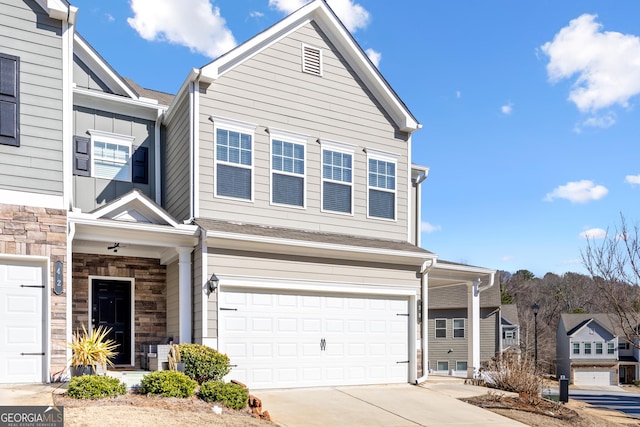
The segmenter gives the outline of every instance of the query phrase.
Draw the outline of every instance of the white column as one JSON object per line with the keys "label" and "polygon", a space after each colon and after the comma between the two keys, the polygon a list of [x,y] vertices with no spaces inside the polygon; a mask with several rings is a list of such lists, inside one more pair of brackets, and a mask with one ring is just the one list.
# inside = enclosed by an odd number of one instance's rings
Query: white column
{"label": "white column", "polygon": [[179,337],[181,343],[191,343],[192,339],[191,304],[191,253],[194,248],[185,248],[181,247],[177,249],[179,256]]}
{"label": "white column", "polygon": [[479,370],[480,366],[480,293],[479,289],[480,283],[480,279],[478,279],[468,285],[468,308],[467,312],[468,316],[468,331],[469,333],[468,340],[467,377],[472,379]]}

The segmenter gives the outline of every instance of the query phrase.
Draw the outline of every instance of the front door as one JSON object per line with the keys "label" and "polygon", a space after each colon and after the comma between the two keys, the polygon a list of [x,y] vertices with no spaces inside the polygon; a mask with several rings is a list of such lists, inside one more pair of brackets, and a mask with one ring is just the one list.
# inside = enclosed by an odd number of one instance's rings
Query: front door
{"label": "front door", "polygon": [[132,283],[129,281],[124,281],[104,279],[93,279],[92,284],[92,321],[93,329],[102,326],[111,329],[108,337],[118,343],[117,356],[111,360],[115,365],[132,364],[131,347],[131,289]]}

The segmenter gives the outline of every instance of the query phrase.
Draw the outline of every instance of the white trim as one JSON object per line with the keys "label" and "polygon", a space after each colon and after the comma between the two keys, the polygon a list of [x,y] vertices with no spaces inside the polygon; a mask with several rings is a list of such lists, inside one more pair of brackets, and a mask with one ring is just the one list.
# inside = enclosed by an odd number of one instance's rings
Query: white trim
{"label": "white trim", "polygon": [[[435,318],[434,321],[434,339],[440,340],[445,339],[447,339],[448,325],[447,318]],[[438,330],[442,330],[444,328],[439,328],[438,329],[437,324],[439,320],[444,320],[445,322],[444,330],[445,332],[445,336],[443,337],[439,337],[437,336],[437,332]],[[425,318],[425,315],[423,312],[423,322]]]}
{"label": "white trim", "polygon": [[130,310],[131,314],[130,321],[130,366],[135,366],[135,355],[136,351],[135,340],[135,278],[132,278],[109,276],[88,275],[88,331],[90,331],[94,328],[92,316],[93,316],[92,309],[93,283],[94,280],[106,280],[124,282],[128,282],[130,285]]}
{"label": "white trim", "polygon": [[[136,138],[133,136],[118,134],[91,129],[87,130],[91,137],[91,176],[97,178],[101,178],[115,181],[132,182],[132,165],[131,161],[133,154],[133,142]],[[97,142],[111,144],[115,144],[121,146],[126,146],[128,149],[128,157],[126,163],[128,167],[128,176],[124,179],[117,179],[114,177],[105,177],[96,175],[96,169],[95,165],[97,158],[95,144]],[[106,161],[110,161],[107,158]]]}
{"label": "white trim", "polygon": [[73,186],[72,182],[73,170],[73,98],[72,90],[73,74],[73,41],[75,30],[75,26],[63,20],[62,27],[63,32],[62,41],[62,102],[63,106],[62,135],[62,147],[63,157],[62,162],[63,176],[63,191],[64,205],[67,209],[73,205]]}
{"label": "white trim", "polygon": [[200,185],[201,181],[200,176],[200,92],[199,87],[200,83],[197,78],[193,84],[193,107],[192,116],[190,119],[190,123],[192,123],[192,154],[190,159],[192,174],[190,185],[192,188],[192,206],[191,217],[194,218],[200,217]]}
{"label": "white trim", "polygon": [[[436,360],[436,371],[444,372],[444,371],[448,372],[449,370],[449,361],[447,360]],[[441,363],[446,363],[447,365],[447,369],[439,369],[439,366],[437,366]]]}
{"label": "white trim", "polygon": [[[322,48],[305,43],[301,43],[301,71],[304,73],[321,77],[323,76],[323,50]],[[306,62],[305,48],[310,48],[308,49],[314,50],[318,52],[319,60],[318,69],[319,67],[318,73],[312,72],[308,70],[305,66]]]}
{"label": "white trim", "polygon": [[39,207],[43,208],[62,209],[66,209],[64,202],[64,196],[56,195],[51,195],[19,191],[0,189],[0,204]]}
{"label": "white trim", "polygon": [[[452,318],[452,338],[455,339],[465,339],[467,338],[466,329],[466,323],[465,318]],[[461,320],[463,323],[462,329],[463,335],[462,337],[456,337],[455,334],[456,329],[460,329],[461,328],[456,328],[455,323],[455,322]]]}
{"label": "white trim", "polygon": [[[321,191],[320,208],[321,212],[347,216],[354,216],[355,214],[355,169],[355,145],[333,141],[321,140],[320,143],[321,147],[320,164]],[[342,181],[338,181],[331,179],[324,178],[324,150],[337,152],[351,156],[351,182]],[[351,212],[346,212],[328,210],[324,208],[324,182],[328,182],[351,187]]]}
{"label": "white trim", "polygon": [[[366,161],[367,181],[366,179],[367,193],[366,198],[367,200],[366,215],[368,219],[388,221],[391,222],[397,222],[398,214],[398,200],[398,166],[397,157],[390,153],[377,150],[366,150],[367,156]],[[376,186],[370,186],[370,175],[371,173],[369,161],[374,160],[392,164],[394,165],[394,186],[393,190]],[[394,196],[394,218],[389,218],[379,217],[370,215],[370,189],[387,193],[392,193]],[[412,197],[408,197],[409,200]]]}
{"label": "white trim", "polygon": [[[208,337],[208,295],[203,286],[209,278],[208,274],[208,257],[207,234],[207,230],[202,230],[201,233],[201,282],[199,288],[199,292],[201,300],[201,328],[200,335],[202,344],[207,345],[206,342],[214,339]],[[219,330],[220,326],[216,321],[216,336],[219,336]],[[217,342],[217,338],[215,338],[215,345],[214,349],[218,350]],[[199,295],[196,291],[195,296]]]}
{"label": "white trim", "polygon": [[73,95],[73,105],[127,115],[148,120],[156,120],[159,112],[165,112],[168,107],[144,100],[131,99],[120,95],[116,95],[82,88],[75,87],[72,89]]}
{"label": "white trim", "polygon": [[44,322],[42,337],[42,347],[46,355],[42,358],[42,382],[49,382],[51,378],[52,350],[52,341],[51,343],[52,329],[51,296],[52,292],[51,285],[51,261],[49,257],[41,256],[18,255],[10,254],[0,254],[0,262],[8,261],[6,262],[16,261],[33,265],[42,268],[42,275],[41,279],[44,286],[42,300],[42,318]]}
{"label": "white trim", "polygon": [[[273,129],[269,129],[270,138],[269,141],[269,157],[270,171],[269,175],[270,185],[270,192],[269,199],[270,205],[298,209],[306,209],[307,205],[307,185],[308,181],[307,166],[308,159],[307,152],[307,137],[303,135]],[[273,144],[274,140],[303,147],[303,174],[292,172],[278,170],[274,170],[273,165]],[[302,198],[302,206],[273,202],[273,191],[274,187],[273,178],[274,174],[289,176],[303,179]]]}
{"label": "white trim", "polygon": [[[214,197],[218,198],[238,201],[242,202],[253,203],[255,199],[255,151],[256,147],[255,132],[257,125],[226,118],[210,116],[210,118],[213,122],[213,171]],[[251,163],[249,166],[238,163],[217,160],[217,132],[218,128],[251,136]],[[250,181],[251,190],[250,199],[221,195],[218,194],[217,178],[217,168],[218,164],[244,169],[250,170]]]}
{"label": "white trim", "polygon": [[317,292],[321,293],[371,295],[406,296],[416,296],[420,288],[413,287],[384,285],[372,286],[359,283],[341,282],[332,282],[309,280],[294,280],[282,278],[270,278],[258,276],[245,276],[221,274],[216,274],[220,281],[219,288],[263,289],[290,291]]}
{"label": "white trim", "polygon": [[[461,371],[466,373],[466,372],[468,368],[468,361],[466,360],[456,360],[455,363],[455,367],[454,371]],[[458,363],[464,363],[467,367],[463,369],[458,369]]]}
{"label": "white trim", "polygon": [[340,151],[350,153],[356,152],[355,151],[358,146],[359,145],[342,142],[320,138],[319,141],[322,148],[326,148],[335,151]]}
{"label": "white trim", "polygon": [[154,129],[154,172],[155,194],[154,201],[158,206],[162,205],[162,196],[161,167],[161,141],[160,143],[161,133],[162,119],[163,113],[158,109]]}

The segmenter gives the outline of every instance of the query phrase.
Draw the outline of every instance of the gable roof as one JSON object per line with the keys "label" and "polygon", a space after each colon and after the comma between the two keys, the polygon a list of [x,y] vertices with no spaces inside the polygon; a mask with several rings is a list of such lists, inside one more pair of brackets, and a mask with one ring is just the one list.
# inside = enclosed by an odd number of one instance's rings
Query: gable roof
{"label": "gable roof", "polygon": [[613,335],[619,335],[619,329],[612,321],[610,315],[603,313],[563,313],[560,317],[560,322],[564,327],[567,332],[567,336],[571,336],[592,322],[596,323]]}
{"label": "gable roof", "polygon": [[512,325],[518,325],[519,323],[517,304],[505,304],[501,306],[501,316],[503,320],[507,322],[507,324]]}
{"label": "gable roof", "polygon": [[[370,60],[351,34],[341,22],[324,0],[313,0],[266,30],[201,68],[197,74],[197,78],[206,82],[212,82],[229,71],[298,29],[312,21],[316,23],[356,73],[389,115],[401,131],[410,133],[422,127],[417,120]],[[189,78],[196,77],[193,72]]]}

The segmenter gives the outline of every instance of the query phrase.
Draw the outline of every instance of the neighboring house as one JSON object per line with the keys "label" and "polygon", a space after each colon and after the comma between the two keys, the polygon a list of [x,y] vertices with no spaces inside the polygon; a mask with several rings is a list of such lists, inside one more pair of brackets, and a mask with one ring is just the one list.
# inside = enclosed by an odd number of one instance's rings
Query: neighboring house
{"label": "neighboring house", "polygon": [[520,331],[517,304],[505,304],[500,307],[501,325],[501,352],[510,351],[520,352]]}
{"label": "neighboring house", "polygon": [[617,333],[619,329],[612,320],[612,315],[606,314],[566,314],[561,315],[557,331],[556,352],[557,376],[563,375],[576,385],[613,385],[631,383],[640,378],[638,366],[639,355],[638,350]]}
{"label": "neighboring house", "polygon": [[[120,368],[141,367],[142,346],[169,340],[207,344],[231,356],[232,376],[254,388],[416,382],[426,377],[430,342],[429,307],[439,288],[455,287],[468,313],[464,326],[466,375],[472,376],[480,366],[486,309],[481,309],[481,294],[500,292],[494,284],[495,270],[444,262],[420,247],[420,191],[429,169],[411,163],[412,135],[421,126],[324,1],[315,0],[218,59],[190,73],[175,96],[144,89],[118,75],[74,30],[76,9],[63,0],[0,1],[0,15],[12,30],[0,34],[2,120],[0,199],[0,298],[23,302],[0,314],[6,321],[0,340],[0,382],[39,382],[65,376],[70,352],[65,343],[80,326],[108,325],[121,348],[115,363]],[[16,131],[4,121],[5,111],[16,111]],[[499,322],[493,316],[495,340],[499,335]]]}
{"label": "neighboring house", "polygon": [[[470,352],[472,348],[469,344],[468,294],[465,284],[431,289],[429,293],[429,371],[440,374],[462,374],[467,377],[468,363],[472,356]],[[497,284],[480,293],[480,359],[481,363],[494,357],[501,352],[500,328],[501,330],[500,288]]]}

